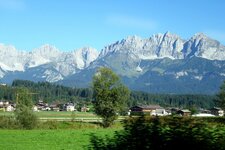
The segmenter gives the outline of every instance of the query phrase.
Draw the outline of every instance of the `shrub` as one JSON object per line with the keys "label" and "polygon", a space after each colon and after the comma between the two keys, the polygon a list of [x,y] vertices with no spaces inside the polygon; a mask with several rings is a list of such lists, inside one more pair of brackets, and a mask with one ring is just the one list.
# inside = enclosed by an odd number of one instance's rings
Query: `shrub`
{"label": "shrub", "polygon": [[17,123],[13,117],[9,116],[0,116],[0,129],[15,129],[19,128]]}
{"label": "shrub", "polygon": [[47,120],[49,121],[41,122],[39,123],[38,126],[39,129],[58,129],[59,127],[59,122],[52,120]]}
{"label": "shrub", "polygon": [[22,107],[21,108],[16,110],[15,113],[15,117],[18,122],[20,127],[23,129],[32,129],[36,127],[38,122],[38,118],[37,117],[33,112],[33,111],[28,108],[29,107],[24,106]]}
{"label": "shrub", "polygon": [[148,150],[146,149],[155,150],[165,150],[169,149],[178,150],[182,147],[185,149],[219,150],[225,150],[225,126],[212,126],[193,118],[173,117],[157,118],[159,117],[140,117],[138,118],[131,118],[125,121],[124,126],[124,130],[121,132],[116,132],[114,138],[103,138],[92,135],[91,139],[91,143],[90,149],[107,150],[107,149],[116,150],[122,149],[124,150],[137,149]]}

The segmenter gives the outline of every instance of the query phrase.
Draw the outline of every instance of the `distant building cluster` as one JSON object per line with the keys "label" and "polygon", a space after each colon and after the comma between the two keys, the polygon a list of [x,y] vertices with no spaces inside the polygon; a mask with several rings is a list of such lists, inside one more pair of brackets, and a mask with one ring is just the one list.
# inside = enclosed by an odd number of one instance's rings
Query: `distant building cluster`
{"label": "distant building cluster", "polygon": [[[60,103],[53,103],[49,105],[49,104],[42,101],[42,100],[38,100],[40,101],[35,105],[33,107],[33,111],[67,111],[71,112],[76,111],[78,110],[74,107],[76,106],[75,103],[71,102],[62,103],[58,104]],[[89,111],[89,108],[85,106],[83,106],[82,108],[81,106],[81,111],[84,112]]]}
{"label": "distant building cluster", "polygon": [[[204,117],[223,116],[224,116],[224,110],[218,107],[214,107],[210,109],[200,109],[197,114],[191,114],[191,111],[187,109],[173,108],[164,108],[158,105],[143,105],[139,106],[132,106],[128,112],[128,115],[141,115],[143,114],[153,116],[165,116],[172,115],[185,116]],[[77,111],[75,103],[71,102],[61,103],[60,104],[56,103],[49,104],[44,102],[43,100],[39,100],[33,107],[33,111],[37,112],[42,111],[66,111],[70,112]],[[0,111],[9,112],[15,111],[16,107],[16,104],[8,101],[2,101],[4,100],[0,101]],[[91,109],[90,108],[86,106],[82,106],[79,110],[79,111],[83,112],[87,112]]]}
{"label": "distant building cluster", "polygon": [[0,111],[5,111],[10,112],[15,110],[15,104],[11,103],[8,101],[0,101]]}
{"label": "distant building cluster", "polygon": [[166,109],[158,105],[143,105],[141,106],[135,106],[131,107],[128,113],[128,115],[141,115],[143,114],[153,116],[166,116],[170,115],[185,116],[191,116],[191,115],[195,117],[207,117],[220,116],[224,116],[224,110],[220,109],[222,108],[214,107],[208,110],[203,109],[199,110],[199,113],[195,114],[192,115],[190,110],[186,109],[174,108],[166,108]]}
{"label": "distant building cluster", "polygon": [[[45,111],[68,111],[70,112],[77,111],[76,107],[75,109],[75,104],[71,102],[61,103],[60,104],[56,103],[49,104],[44,102],[43,100],[39,100],[35,105],[34,104],[32,109],[34,112]],[[0,101],[0,111],[9,112],[15,111],[16,108],[16,104],[14,103],[12,103],[8,101]],[[90,108],[86,106],[82,106],[80,109],[81,112],[87,112],[91,109]]]}

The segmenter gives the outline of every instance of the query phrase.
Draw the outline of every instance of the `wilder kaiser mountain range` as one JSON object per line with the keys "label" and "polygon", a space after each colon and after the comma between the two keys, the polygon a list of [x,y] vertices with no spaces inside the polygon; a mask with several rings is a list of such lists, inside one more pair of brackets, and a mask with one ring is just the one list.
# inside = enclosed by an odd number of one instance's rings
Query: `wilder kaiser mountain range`
{"label": "wilder kaiser mountain range", "polygon": [[112,68],[115,72],[121,76],[123,82],[132,89],[155,93],[188,93],[213,94],[217,92],[225,77],[225,47],[217,41],[201,33],[196,34],[188,40],[184,40],[177,35],[168,33],[154,35],[147,39],[143,39],[136,36],[130,36],[125,39],[116,42],[103,48],[99,53],[96,49],[88,47],[79,49],[71,52],[62,52],[53,46],[45,45],[30,52],[19,51],[14,47],[0,44],[0,81],[4,83],[10,83],[15,79],[23,79],[35,81],[47,81],[77,87],[86,87],[90,86],[91,79],[97,68],[104,66]]}

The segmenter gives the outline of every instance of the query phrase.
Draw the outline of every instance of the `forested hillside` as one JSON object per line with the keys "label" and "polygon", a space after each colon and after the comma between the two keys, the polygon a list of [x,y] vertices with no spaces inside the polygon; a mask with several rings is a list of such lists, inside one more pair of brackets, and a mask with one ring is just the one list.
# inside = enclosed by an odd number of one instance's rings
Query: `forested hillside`
{"label": "forested hillside", "polygon": [[[56,101],[72,101],[76,102],[81,101],[91,102],[92,98],[92,90],[89,88],[74,88],[53,84],[46,82],[38,82],[36,83],[31,81],[21,80],[14,80],[11,86],[6,86],[0,85],[0,100],[8,100],[12,101],[14,100],[16,88],[23,87],[28,88],[31,93],[36,93],[32,97],[33,101],[37,101],[41,99],[49,103]],[[137,91],[132,91],[128,106],[140,105],[157,104],[162,106],[175,107],[182,107],[186,108],[194,107],[209,108],[214,106],[214,101],[217,97],[214,95],[191,95],[185,94],[187,95],[164,94],[154,94]]]}
{"label": "forested hillside", "polygon": [[48,82],[37,82],[37,83],[30,81],[18,80],[14,80],[12,84],[12,88],[20,87],[24,87],[28,88],[31,92],[36,93],[38,93],[33,97],[37,97],[34,99],[42,99],[47,102],[58,101],[66,101],[85,100],[91,100],[92,94],[92,93],[91,89],[85,88],[84,89],[80,88],[74,88],[62,86],[60,85],[52,84]]}
{"label": "forested hillside", "polygon": [[162,106],[169,107],[173,106],[171,107],[188,108],[197,107],[206,108],[210,108],[214,106],[215,105],[214,102],[217,97],[215,96],[217,95],[203,95],[185,94],[153,94],[142,92],[134,91],[132,92],[131,93],[131,105],[144,104],[158,104]]}

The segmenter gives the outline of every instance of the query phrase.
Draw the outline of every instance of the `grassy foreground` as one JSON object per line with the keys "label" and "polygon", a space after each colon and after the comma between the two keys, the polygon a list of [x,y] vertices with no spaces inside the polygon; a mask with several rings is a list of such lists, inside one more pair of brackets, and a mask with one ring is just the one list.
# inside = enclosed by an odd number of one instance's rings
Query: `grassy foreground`
{"label": "grassy foreground", "polygon": [[[96,118],[97,116],[91,112],[75,112],[59,111],[60,112],[52,111],[41,111],[39,112],[34,112],[36,116],[37,115],[40,118],[44,117],[45,118],[52,118],[56,117],[56,118],[60,117],[67,118],[71,118],[73,114],[75,118],[76,117],[83,118],[88,117],[92,117]],[[0,116],[13,116],[14,114],[14,112],[6,112],[0,111]]]}
{"label": "grassy foreground", "polygon": [[34,150],[32,149],[41,150],[80,150],[87,149],[90,143],[89,139],[91,134],[95,134],[99,136],[103,136],[105,135],[109,136],[113,136],[114,131],[118,130],[119,129],[111,128],[106,129],[100,128],[98,129],[90,129],[68,130],[0,130],[0,134],[1,140],[0,145],[0,149],[9,150]]}
{"label": "grassy foreground", "polygon": [[[98,122],[102,119],[95,114],[91,112],[71,112],[61,111],[57,112],[53,111],[41,111],[39,112],[34,112],[35,114],[40,120],[45,121],[49,120],[62,121],[69,121],[73,120],[77,121],[92,122]],[[14,116],[14,113],[12,112],[4,112],[0,111],[0,117],[3,116]],[[118,120],[122,120],[126,117],[122,116],[119,116]]]}

